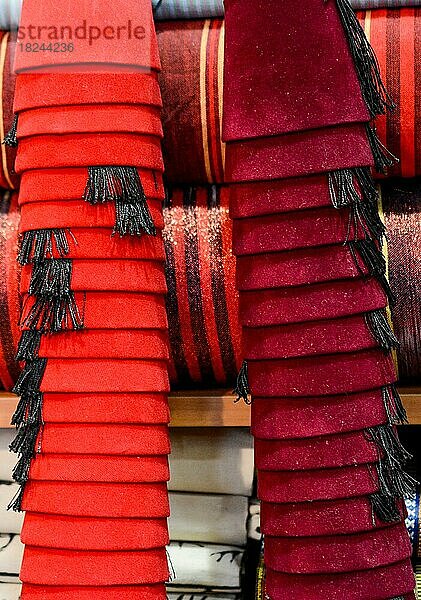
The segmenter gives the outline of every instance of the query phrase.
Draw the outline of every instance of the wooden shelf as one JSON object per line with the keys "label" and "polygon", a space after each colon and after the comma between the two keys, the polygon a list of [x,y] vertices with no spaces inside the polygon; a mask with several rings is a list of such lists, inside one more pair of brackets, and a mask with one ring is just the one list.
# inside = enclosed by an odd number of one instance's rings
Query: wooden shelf
{"label": "wooden shelf", "polygon": [[[250,407],[243,402],[234,403],[234,398],[230,392],[224,391],[189,391],[185,392],[177,392],[170,395],[170,405],[172,418],[171,427],[248,427],[250,423]],[[400,388],[401,396],[407,411],[410,424],[416,424],[421,425],[421,387]],[[16,404],[16,396],[9,393],[0,393],[0,428],[10,427],[10,419]]]}

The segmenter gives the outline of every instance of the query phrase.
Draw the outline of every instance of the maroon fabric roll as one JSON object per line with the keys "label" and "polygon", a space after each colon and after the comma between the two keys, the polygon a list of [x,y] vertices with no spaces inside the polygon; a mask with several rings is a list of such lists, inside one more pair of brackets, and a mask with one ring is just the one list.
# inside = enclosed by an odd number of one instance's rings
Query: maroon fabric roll
{"label": "maroon fabric roll", "polygon": [[280,5],[277,0],[267,0],[249,4],[235,0],[227,0],[226,5],[226,39],[225,78],[229,83],[225,90],[224,137],[227,141],[281,134],[349,122],[368,121],[369,115],[361,95],[359,84],[346,39],[335,4],[318,2],[314,0],[294,6],[293,12],[289,4]]}
{"label": "maroon fabric roll", "polygon": [[255,439],[255,462],[257,469],[268,471],[295,471],[339,467],[376,462],[379,452],[375,445],[368,438],[366,430],[353,432],[299,439],[272,440]]}
{"label": "maroon fabric roll", "polygon": [[387,565],[392,565],[410,557],[411,553],[411,546],[405,526],[403,522],[393,526],[380,529],[374,534],[370,532],[347,535],[299,538],[281,538],[265,537],[265,561],[268,568],[279,572],[294,574],[341,573],[368,570]]}
{"label": "maroon fabric roll", "polygon": [[251,408],[252,412],[252,434],[258,438],[269,439],[309,438],[320,435],[327,435],[342,432],[357,431],[365,427],[372,427],[384,423],[387,417],[381,388],[372,391],[334,396],[309,397],[301,398],[264,398],[254,397]]}
{"label": "maroon fabric roll", "polygon": [[[357,497],[319,501],[292,503],[279,503],[261,502],[261,529],[264,534],[270,536],[290,537],[297,536],[323,536],[343,534],[349,534],[372,530],[375,527],[389,527],[394,525],[385,523],[374,516],[371,503],[367,496],[362,495]],[[406,515],[403,500],[399,507],[403,519]]]}
{"label": "maroon fabric roll", "polygon": [[379,345],[368,326],[363,314],[350,317],[326,321],[318,321],[301,324],[254,328],[243,328],[243,336],[246,360],[261,360],[277,358],[289,358],[303,356],[352,352],[374,348]]}
{"label": "maroon fabric roll", "polygon": [[320,395],[333,395],[370,390],[396,382],[396,374],[393,359],[379,350],[373,350],[344,354],[338,354],[319,356],[316,361],[313,357],[280,360],[250,361],[248,366],[250,386],[256,396],[285,396],[292,397]]}
{"label": "maroon fabric roll", "polygon": [[269,596],[278,600],[289,600],[292,596],[296,600],[314,600],[315,596],[329,600],[341,600],[345,597],[349,600],[388,600],[401,595],[412,592],[414,585],[414,577],[410,559],[385,567],[350,573],[326,576],[322,575],[290,575],[268,570],[266,590]]}
{"label": "maroon fabric roll", "polygon": [[[286,135],[235,142],[231,143],[226,159],[226,172],[225,181],[230,182],[239,182],[286,178],[319,174],[326,171],[370,165],[373,163],[373,155],[367,139],[366,126],[361,124],[352,124],[342,126],[309,131],[304,133],[293,133]],[[353,148],[353,152],[349,154],[349,148]]]}
{"label": "maroon fabric roll", "polygon": [[348,498],[356,496],[369,495],[377,492],[379,487],[374,464],[372,465],[359,465],[337,468],[301,471],[260,471],[258,481],[258,494],[262,501],[277,503],[286,503],[310,501]]}

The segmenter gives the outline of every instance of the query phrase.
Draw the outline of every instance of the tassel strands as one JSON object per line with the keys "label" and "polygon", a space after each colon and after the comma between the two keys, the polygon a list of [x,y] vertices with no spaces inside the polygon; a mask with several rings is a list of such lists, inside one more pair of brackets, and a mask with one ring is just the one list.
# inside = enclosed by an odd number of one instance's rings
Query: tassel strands
{"label": "tassel strands", "polygon": [[15,115],[11,127],[5,137],[3,141],[3,144],[10,147],[18,147],[17,133],[18,117],[19,116]]}
{"label": "tassel strands", "polygon": [[380,140],[377,134],[376,128],[374,124],[367,124],[366,129],[368,139],[373,155],[376,171],[383,174],[387,174],[387,169],[395,164],[399,159],[389,151]]}
{"label": "tassel strands", "polygon": [[370,275],[378,280],[385,292],[391,305],[394,301],[394,297],[386,277],[386,262],[382,253],[374,241],[369,239],[364,240],[350,241],[348,245],[353,258],[357,267],[363,275],[365,274],[361,267],[360,261],[362,261],[366,267]]}
{"label": "tassel strands", "polygon": [[251,405],[251,400],[250,395],[251,393],[248,380],[248,366],[247,361],[243,361],[242,365],[238,374],[235,387],[233,393],[237,396],[234,402],[238,402],[242,399],[246,404]]}
{"label": "tassel strands", "polygon": [[19,264],[26,265],[34,262],[38,262],[46,259],[59,258],[64,258],[69,254],[70,250],[68,235],[70,235],[75,243],[77,242],[69,229],[43,229],[27,231],[22,234],[18,257]]}
{"label": "tassel strands", "polygon": [[393,384],[382,389],[382,393],[384,405],[388,416],[389,422],[392,425],[408,424],[409,423],[406,411],[403,405],[402,401],[395,385]]}
{"label": "tassel strands", "polygon": [[135,167],[123,166],[88,167],[88,179],[83,198],[92,205],[114,201],[116,206],[116,221],[114,232],[121,236],[128,235],[140,235],[144,233],[151,235],[156,235],[156,230],[147,204],[147,200],[138,171]]}
{"label": "tassel strands", "polygon": [[40,446],[37,442],[43,425],[42,410],[42,404],[43,396],[40,390],[41,381],[45,371],[47,360],[38,358],[33,360],[28,360],[13,390],[20,398],[17,408],[12,418],[12,424],[17,425],[17,434],[9,447],[11,451],[19,455],[19,459],[12,474],[15,481],[20,484],[20,489],[10,503],[8,509],[20,512],[25,484],[28,480],[31,461],[40,450]]}
{"label": "tassel strands", "polygon": [[393,332],[389,324],[384,310],[377,310],[366,313],[365,318],[367,325],[381,348],[386,352],[389,352],[399,346],[399,342]]}
{"label": "tassel strands", "polygon": [[31,329],[37,329],[43,332],[56,332],[71,329],[83,329],[83,319],[80,314],[71,285],[72,263],[71,259],[51,259],[35,263],[33,269],[29,290],[29,296],[35,296],[35,301],[28,314],[22,321],[22,325]]}
{"label": "tassel strands", "polygon": [[366,37],[365,33],[358,20],[354,11],[347,0],[336,0],[339,13],[349,45],[361,87],[361,92],[371,117],[374,118],[379,115],[385,114],[387,110],[394,110],[395,106],[382,81],[378,60],[372,47]]}
{"label": "tassel strands", "polygon": [[373,527],[376,524],[375,517],[385,523],[393,523],[401,521],[402,516],[399,510],[395,499],[386,494],[380,492],[369,496],[372,509],[372,515]]}

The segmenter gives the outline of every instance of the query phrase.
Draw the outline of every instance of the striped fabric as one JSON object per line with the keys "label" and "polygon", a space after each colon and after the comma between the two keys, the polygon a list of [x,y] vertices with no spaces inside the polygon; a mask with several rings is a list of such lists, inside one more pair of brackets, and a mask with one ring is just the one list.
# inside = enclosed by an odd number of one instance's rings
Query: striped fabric
{"label": "striped fabric", "polygon": [[377,9],[380,8],[393,8],[412,7],[421,6],[421,0],[350,0],[350,3],[355,10]]}
{"label": "striped fabric", "polygon": [[233,384],[239,366],[240,334],[238,315],[238,301],[235,283],[235,263],[231,247],[232,228],[228,213],[228,189],[215,186],[207,188],[187,188],[170,191],[164,212],[165,224],[164,238],[167,257],[166,269],[168,292],[167,310],[168,314],[172,361],[171,373],[173,382],[185,387],[202,383],[207,386]]}
{"label": "striped fabric", "polygon": [[[12,70],[14,51],[15,53],[15,43],[11,33],[0,31],[0,88],[1,92],[0,113],[0,138],[3,140],[13,121],[13,102],[15,83],[15,77]],[[11,189],[16,189],[19,180],[13,170],[13,168],[16,152],[14,148],[7,147],[1,143],[0,150],[1,154],[0,171],[0,187]]]}
{"label": "striped fabric", "polygon": [[167,181],[177,184],[190,183],[218,183],[224,181],[225,146],[221,140],[224,34],[223,21],[217,19],[216,20],[186,21],[179,23],[157,23],[158,41],[162,65],[162,72],[160,81],[164,108],[163,116],[164,136],[163,149]]}
{"label": "striped fabric", "polygon": [[221,17],[224,13],[224,7],[223,0],[152,0],[154,11],[154,16],[156,20],[177,19],[193,19],[213,17]]}
{"label": "striped fabric", "polygon": [[20,335],[18,324],[20,312],[20,305],[18,297],[18,269],[16,260],[17,246],[17,233],[19,222],[19,216],[17,202],[17,195],[6,191],[0,199],[0,376],[1,382],[6,389],[10,389],[16,380],[19,371],[14,359],[15,351]]}
{"label": "striped fabric", "polygon": [[386,86],[397,104],[396,110],[377,120],[378,134],[390,151],[400,158],[400,162],[389,170],[389,176],[413,177],[421,173],[421,60],[421,9],[413,8],[397,10],[380,10],[357,13],[360,21],[376,52]]}

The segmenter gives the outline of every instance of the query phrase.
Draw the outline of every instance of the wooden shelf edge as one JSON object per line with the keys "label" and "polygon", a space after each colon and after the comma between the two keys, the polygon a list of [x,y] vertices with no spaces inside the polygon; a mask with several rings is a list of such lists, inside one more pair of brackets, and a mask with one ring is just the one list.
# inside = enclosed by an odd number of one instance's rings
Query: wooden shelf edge
{"label": "wooden shelf edge", "polygon": [[[250,407],[243,402],[234,403],[235,398],[229,391],[192,391],[174,392],[169,398],[171,413],[171,427],[248,427],[250,423]],[[403,388],[399,389],[411,425],[421,425],[421,387]],[[17,399],[14,394],[0,392],[0,428],[10,428],[10,418],[14,411]]]}

